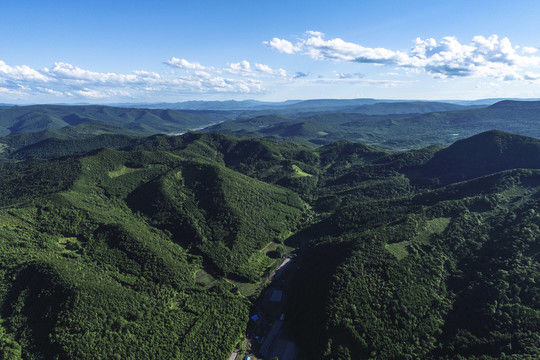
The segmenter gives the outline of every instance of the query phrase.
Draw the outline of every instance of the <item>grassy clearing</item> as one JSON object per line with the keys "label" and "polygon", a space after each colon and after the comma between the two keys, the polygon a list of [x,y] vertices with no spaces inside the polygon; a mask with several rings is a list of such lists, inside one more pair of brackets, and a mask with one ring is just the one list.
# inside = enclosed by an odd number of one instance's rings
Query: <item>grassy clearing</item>
{"label": "grassy clearing", "polygon": [[296,165],[292,165],[293,171],[292,177],[311,177],[312,175],[305,172]]}
{"label": "grassy clearing", "polygon": [[260,284],[261,283],[251,283],[228,280],[231,283],[235,285],[243,296],[247,297],[255,293],[258,288],[259,288]]}
{"label": "grassy clearing", "polygon": [[81,241],[76,237],[62,237],[58,240],[58,244],[63,253],[79,254],[81,253],[82,245]]}
{"label": "grassy clearing", "polygon": [[266,247],[261,250],[262,253],[265,254],[266,254],[277,249],[277,247],[281,244],[274,242],[270,242]]}
{"label": "grassy clearing", "polygon": [[415,238],[416,241],[422,244],[427,245],[431,244],[429,239],[432,234],[440,234],[446,229],[450,222],[452,218],[447,217],[445,218],[437,218],[427,221],[426,225],[424,230],[419,233]]}
{"label": "grassy clearing", "polygon": [[111,178],[114,178],[142,169],[128,168],[126,166],[122,165],[120,169],[108,172],[108,176]]}
{"label": "grassy clearing", "polygon": [[270,176],[279,171],[282,170],[283,166],[279,165],[274,165],[276,166],[273,166],[264,171],[260,176],[261,179],[263,179]]}
{"label": "grassy clearing", "polygon": [[387,244],[385,245],[385,249],[387,250],[399,260],[403,259],[404,258],[408,255],[409,255],[408,249],[407,249],[410,244],[410,241],[404,241],[400,242],[391,244]]}
{"label": "grassy clearing", "polygon": [[201,284],[208,288],[211,288],[219,281],[216,279],[210,274],[204,270],[198,270],[195,277],[196,282]]}
{"label": "grassy clearing", "polygon": [[425,245],[430,245],[430,236],[434,234],[440,234],[446,229],[452,219],[447,217],[445,218],[437,218],[427,221],[425,226],[423,230],[419,232],[416,236],[412,241],[408,240],[390,244],[385,245],[385,249],[387,250],[399,260],[405,258],[409,253],[408,249],[409,245],[413,242],[418,243]]}

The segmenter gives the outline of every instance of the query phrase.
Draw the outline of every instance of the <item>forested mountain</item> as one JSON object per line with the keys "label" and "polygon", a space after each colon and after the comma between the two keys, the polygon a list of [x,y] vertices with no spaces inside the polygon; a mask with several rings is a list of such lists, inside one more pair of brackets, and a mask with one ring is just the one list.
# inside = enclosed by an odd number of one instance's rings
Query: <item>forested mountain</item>
{"label": "forested mountain", "polygon": [[[334,100],[319,100],[291,101],[269,106],[250,101],[240,102],[245,107],[253,104],[254,108],[233,109],[238,102],[218,102],[221,110],[201,110],[210,105],[205,102],[194,102],[191,110],[150,109],[97,106],[42,105],[0,108],[0,146],[0,157],[11,158],[11,154],[25,147],[47,139],[72,139],[89,138],[101,135],[123,135],[138,137],[156,134],[177,134],[196,129],[208,132],[218,132],[240,137],[262,137],[280,141],[286,140],[313,147],[341,140],[346,140],[373,145],[391,150],[400,150],[423,147],[434,144],[449,145],[456,141],[483,132],[495,129],[536,137],[540,136],[537,125],[540,106],[538,101],[502,101],[489,106],[464,106],[450,103],[407,101],[382,102],[374,99]],[[84,146],[84,151],[91,150],[90,146]],[[109,147],[116,147],[110,140]]]}
{"label": "forested mountain", "polygon": [[[245,116],[209,127],[204,131],[215,131],[238,136],[263,137],[288,140],[311,146],[318,146],[341,140],[346,140],[370,144],[393,150],[425,147],[431,144],[449,145],[457,140],[466,138],[476,134],[494,129],[530,136],[539,137],[540,101],[507,101],[499,102],[488,107],[449,111],[451,104],[443,104],[446,108],[434,109],[442,104],[434,103],[379,103],[362,107],[365,113],[348,110],[324,113],[271,114],[262,116],[249,117]],[[433,112],[423,113],[431,108]]]}
{"label": "forested mountain", "polygon": [[[0,167],[0,348],[5,358],[45,359],[144,358],[227,359],[234,347],[242,348],[251,305],[257,300],[267,274],[282,260],[271,255],[269,249],[298,249],[300,255],[294,270],[294,283],[286,316],[289,331],[302,347],[301,359],[530,359],[540,357],[540,201],[540,140],[499,131],[489,131],[448,145],[398,152],[341,140],[316,148],[265,139],[241,139],[214,133],[188,133],[181,136],[154,135],[146,138],[126,137],[57,138],[18,147]],[[262,117],[248,126],[279,126],[289,118]],[[516,104],[508,103],[485,109],[468,110],[502,113]],[[295,123],[297,135],[323,130]],[[534,110],[530,110],[530,124],[534,123]],[[22,141],[10,136],[13,145]]]}
{"label": "forested mountain", "polygon": [[[504,99],[489,99],[470,101],[424,101],[360,98],[356,99],[322,99],[300,100],[288,100],[280,102],[267,102],[252,100],[234,101],[236,100],[220,101],[190,101],[174,103],[118,104],[118,106],[127,107],[140,107],[156,109],[197,110],[230,110],[253,111],[271,111],[275,113],[297,111],[316,111],[320,112],[341,111],[355,109],[359,111],[372,109],[371,105],[385,104],[381,106],[374,106],[373,109],[384,109],[385,113],[404,113],[411,113],[452,110],[462,109],[469,106],[476,106],[480,107],[487,106]],[[423,109],[426,111],[411,111],[411,109]],[[389,105],[387,109],[385,105]]]}
{"label": "forested mountain", "polygon": [[213,111],[185,111],[125,108],[101,106],[34,105],[36,106],[14,106],[0,110],[0,137],[0,160],[21,160],[31,158],[48,158],[74,154],[80,154],[103,147],[116,148],[126,146],[137,138],[159,133],[176,134],[200,128],[234,118],[236,114]]}
{"label": "forested mountain", "polygon": [[[338,173],[326,181],[325,196],[319,197],[319,210],[329,214],[299,236],[308,239],[303,254],[290,315],[297,334],[303,343],[307,358],[334,359],[466,359],[535,358],[540,355],[539,339],[536,330],[540,324],[540,293],[536,284],[540,276],[538,242],[540,174],[538,161],[530,150],[540,145],[539,140],[498,132],[489,132],[442,150],[431,149],[376,158],[367,163],[364,155],[353,173],[354,162],[349,161]],[[471,156],[465,162],[464,150]],[[446,164],[454,156],[451,167]],[[494,170],[487,171],[491,163]]]}
{"label": "forested mountain", "polygon": [[47,130],[57,130],[69,126],[74,126],[90,122],[98,122],[104,126],[112,126],[123,129],[128,132],[136,132],[141,135],[148,135],[158,133],[173,133],[184,132],[230,119],[226,114],[212,111],[201,112],[167,110],[124,108],[95,105],[78,106],[58,105],[35,105],[31,106],[16,106],[5,108],[0,108],[0,137],[15,133],[36,132]]}
{"label": "forested mountain", "polygon": [[[19,354],[28,359],[73,358],[176,358],[191,359],[202,356],[209,358],[226,358],[241,338],[247,321],[248,303],[227,280],[219,281],[210,289],[195,282],[196,274],[203,270],[219,278],[255,283],[275,260],[260,251],[273,241],[280,242],[300,223],[307,210],[305,203],[292,191],[263,182],[230,169],[212,146],[213,142],[231,149],[226,160],[248,169],[252,166],[237,159],[248,153],[234,154],[234,149],[245,146],[234,139],[207,137],[201,140],[193,136],[186,138],[153,138],[139,146],[153,150],[119,151],[104,149],[82,157],[66,157],[58,160],[21,162],[3,165],[0,179],[1,273],[0,297],[2,306],[1,347],[5,353]],[[173,141],[168,151],[160,151],[154,143]]]}

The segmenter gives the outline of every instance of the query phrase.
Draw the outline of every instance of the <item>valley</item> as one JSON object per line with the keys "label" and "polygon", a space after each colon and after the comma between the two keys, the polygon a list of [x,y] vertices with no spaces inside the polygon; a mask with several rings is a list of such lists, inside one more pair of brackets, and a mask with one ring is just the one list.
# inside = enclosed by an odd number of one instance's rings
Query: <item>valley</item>
{"label": "valley", "polygon": [[0,21],[0,360],[540,360],[540,57],[538,1],[300,1],[27,1],[3,1]]}
{"label": "valley", "polygon": [[[406,103],[353,105],[379,114],[363,114],[333,109],[302,115],[307,107],[296,102],[284,113],[260,115],[265,109],[203,110],[212,116],[192,110],[188,122],[157,110],[55,106],[39,110],[52,121],[34,123],[36,110],[19,107],[0,119],[0,125],[11,132],[0,140],[3,149],[0,165],[0,350],[6,359],[180,358],[214,358],[289,359],[515,359],[540,357],[540,287],[540,140],[520,134],[536,135],[537,102],[506,102],[456,109],[456,105]],[[437,112],[392,114],[413,109]],[[81,121],[63,124],[75,112]],[[186,131],[205,123],[211,126],[198,131]],[[184,135],[166,136],[175,127]],[[490,129],[503,127],[515,129],[515,133]],[[110,118],[99,118],[93,111],[106,113]],[[368,144],[357,140],[371,138]]]}

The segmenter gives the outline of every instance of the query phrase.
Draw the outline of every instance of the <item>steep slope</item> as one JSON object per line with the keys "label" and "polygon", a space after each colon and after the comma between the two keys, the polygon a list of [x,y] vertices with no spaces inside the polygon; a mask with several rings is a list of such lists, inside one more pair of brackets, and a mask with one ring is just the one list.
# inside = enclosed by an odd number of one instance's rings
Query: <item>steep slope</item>
{"label": "steep slope", "polygon": [[[420,358],[424,359],[459,358],[469,359],[534,358],[540,355],[540,345],[534,330],[540,323],[540,300],[536,283],[540,278],[539,248],[540,164],[536,158],[538,140],[500,132],[486,132],[446,148],[387,155],[351,144],[322,151],[332,154],[327,172],[321,174],[318,208],[326,212],[319,221],[296,236],[305,241],[288,317],[308,359],[389,359]],[[442,186],[435,181],[427,182],[435,190],[423,190],[423,184],[411,184],[406,176],[411,166],[430,170],[424,174],[426,181],[432,176],[448,185]],[[364,155],[357,158],[351,150],[356,148]],[[331,175],[332,166],[339,170],[337,177]]]}
{"label": "steep slope", "polygon": [[438,178],[444,183],[454,182],[471,179],[492,173],[514,168],[540,168],[540,140],[534,138],[497,131],[490,131],[462,140],[458,141],[447,148],[440,151],[427,163],[418,170],[424,177]]}
{"label": "steep slope", "polygon": [[[244,333],[248,314],[248,303],[228,281],[219,277],[223,273],[237,280],[259,280],[268,267],[276,262],[261,251],[270,241],[282,241],[297,226],[306,206],[293,192],[245,176],[199,154],[195,161],[193,152],[186,157],[168,152],[120,151],[105,149],[77,158],[4,164],[0,179],[1,274],[0,290],[2,347],[31,359],[66,358],[81,359],[118,357],[123,358],[226,358]],[[195,282],[195,274],[203,269],[218,277],[210,289]]]}
{"label": "steep slope", "polygon": [[288,290],[287,330],[302,346],[304,359],[462,359],[537,358],[540,354],[537,330],[540,325],[540,168],[538,140],[492,130],[443,148],[435,146],[412,151],[392,152],[368,145],[341,141],[317,149],[264,139],[240,139],[213,133],[188,133],[181,136],[153,135],[118,150],[100,149],[80,156],[0,164],[0,347],[5,353],[31,359],[141,358],[226,359],[246,333],[249,309],[258,292],[247,299],[233,283],[254,287],[282,260],[272,258],[266,249],[282,246],[298,247],[299,256],[291,270],[293,288]]}
{"label": "steep slope", "polygon": [[48,138],[39,142],[23,147],[9,154],[8,158],[14,160],[41,159],[57,158],[59,157],[84,154],[101,148],[116,148],[125,147],[137,141],[137,138],[123,135],[110,135],[100,135],[85,139],[64,139]]}
{"label": "steep slope", "polygon": [[257,281],[273,261],[259,251],[273,241],[280,242],[287,234],[284,229],[293,228],[304,208],[303,204],[296,194],[255,180],[224,167],[189,161],[175,167],[174,172],[168,173],[137,189],[128,198],[128,203],[133,209],[149,217],[156,226],[171,231],[173,241],[180,243],[184,248],[195,249],[209,259],[220,273],[229,276],[233,275],[251,281]]}

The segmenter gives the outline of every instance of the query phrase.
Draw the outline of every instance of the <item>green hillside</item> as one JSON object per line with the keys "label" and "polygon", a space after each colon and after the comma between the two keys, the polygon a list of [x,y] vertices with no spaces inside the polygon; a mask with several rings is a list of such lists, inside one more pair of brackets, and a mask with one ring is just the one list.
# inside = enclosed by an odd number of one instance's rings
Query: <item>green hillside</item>
{"label": "green hillside", "polygon": [[184,132],[230,119],[225,113],[210,111],[184,111],[153,109],[124,108],[94,105],[80,106],[50,105],[35,105],[31,106],[17,106],[0,109],[0,136],[18,133],[37,132],[47,130],[57,130],[69,126],[74,126],[91,122],[99,122],[109,126],[113,126],[127,130],[136,132],[140,135],[148,135],[156,133],[173,133]]}
{"label": "green hillside", "polygon": [[[535,284],[540,278],[538,235],[538,197],[540,193],[540,169],[534,150],[539,140],[500,132],[488,132],[462,141],[445,149],[387,155],[371,151],[356,161],[350,154],[336,179],[327,181],[318,202],[327,215],[299,236],[306,239],[289,316],[307,358],[332,359],[454,359],[536,358],[540,353],[540,346],[534,330],[540,323],[540,298]],[[440,187],[439,179],[451,185]],[[453,159],[452,166],[443,161]]]}
{"label": "green hillside", "polygon": [[[280,250],[295,248],[300,255],[290,270],[292,285],[287,291],[286,331],[301,347],[300,359],[530,359],[540,356],[540,287],[540,201],[539,139],[491,130],[445,147],[435,146],[397,153],[365,144],[341,141],[315,148],[267,139],[242,139],[214,133],[187,133],[181,136],[154,135],[143,139],[107,134],[94,137],[44,139],[11,152],[9,162],[0,163],[0,352],[4,358],[45,359],[146,358],[227,359],[235,347],[243,349],[249,315],[253,313],[267,275],[281,262]],[[294,124],[299,135],[318,130],[321,122]],[[283,119],[258,119],[267,128],[282,126]]]}
{"label": "green hillside", "polygon": [[102,135],[120,135],[136,137],[141,135],[139,132],[125,129],[96,121],[92,121],[73,126],[66,126],[57,130],[45,130],[33,132],[15,133],[0,138],[0,145],[3,156],[8,156],[12,153],[24,147],[29,146],[47,139],[69,140],[80,139],[85,139]]}
{"label": "green hillside", "polygon": [[535,169],[540,168],[540,140],[499,131],[490,131],[462,140],[458,141],[447,148],[440,151],[420,170],[420,174],[433,178],[439,178],[445,183],[466,180],[508,169],[517,168],[528,168]]}
{"label": "green hillside", "polygon": [[[539,115],[540,101],[502,101],[488,107],[453,110],[451,106],[441,107],[434,103],[416,103],[412,102],[378,103],[365,106],[365,112],[348,109],[339,112],[287,114],[286,118],[281,115],[266,115],[263,121],[259,121],[260,117],[249,118],[241,117],[236,120],[231,120],[208,128],[203,131],[216,131],[237,136],[264,137],[279,139],[285,139],[307,145],[318,146],[341,140],[346,140],[374,145],[393,150],[399,150],[424,147],[432,144],[449,145],[457,140],[466,138],[479,133],[495,129],[540,138],[539,124],[540,119]],[[407,107],[411,112],[400,112],[399,108],[405,111]],[[426,113],[430,109],[434,111]]]}
{"label": "green hillside", "polygon": [[418,114],[436,112],[462,110],[467,109],[461,105],[439,102],[409,101],[411,102],[379,102],[374,104],[364,105],[356,108],[351,112],[356,112],[371,115],[407,114]]}
{"label": "green hillside", "polygon": [[[211,160],[190,160],[178,154],[163,152],[101,150],[94,154],[77,158],[4,164],[0,184],[1,265],[2,348],[29,359],[62,358],[134,358],[225,358],[241,338],[247,321],[248,302],[224,277],[230,277],[238,281],[259,281],[264,272],[275,262],[261,251],[269,242],[283,240],[296,226],[305,210],[304,202],[293,192],[250,178]],[[201,268],[222,280],[210,289],[195,282],[195,275]]]}

